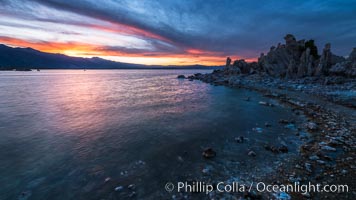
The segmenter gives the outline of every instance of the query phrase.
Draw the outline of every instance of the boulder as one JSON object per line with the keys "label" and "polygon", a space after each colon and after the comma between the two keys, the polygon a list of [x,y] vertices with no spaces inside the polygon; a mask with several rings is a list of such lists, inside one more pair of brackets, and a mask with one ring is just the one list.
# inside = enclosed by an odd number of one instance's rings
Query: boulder
{"label": "boulder", "polygon": [[353,78],[356,77],[356,48],[353,48],[353,51],[352,51],[347,59],[341,62],[335,64],[330,68],[329,73],[333,75],[336,75],[349,77]]}

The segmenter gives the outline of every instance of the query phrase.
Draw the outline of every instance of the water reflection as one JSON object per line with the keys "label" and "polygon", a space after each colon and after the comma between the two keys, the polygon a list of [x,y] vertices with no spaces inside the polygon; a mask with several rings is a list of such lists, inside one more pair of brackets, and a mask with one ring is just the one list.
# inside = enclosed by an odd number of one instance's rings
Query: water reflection
{"label": "water reflection", "polygon": [[[113,190],[118,184],[125,185],[136,184],[137,199],[150,195],[153,199],[160,195],[162,187],[167,180],[173,181],[199,175],[206,162],[201,159],[201,149],[205,146],[214,146],[219,152],[220,157],[230,161],[230,157],[238,160],[245,153],[237,149],[230,151],[226,141],[238,135],[245,134],[256,142],[250,147],[258,146],[258,142],[271,140],[271,135],[283,137],[277,126],[264,134],[252,135],[249,131],[259,123],[289,117],[289,113],[282,108],[274,108],[262,107],[254,103],[241,100],[247,96],[257,100],[263,98],[252,92],[212,86],[201,82],[175,79],[178,74],[188,75],[198,72],[190,70],[175,71],[171,70],[89,70],[85,71],[73,70],[52,71],[41,70],[41,72],[0,72],[0,182],[7,184],[0,188],[0,199],[15,199],[24,191],[30,191],[32,199],[98,199],[102,198],[121,199],[127,197],[129,190],[118,194]],[[108,176],[112,181],[103,183]],[[216,168],[220,166],[223,161],[218,161]],[[137,164],[141,159],[145,164]]]}

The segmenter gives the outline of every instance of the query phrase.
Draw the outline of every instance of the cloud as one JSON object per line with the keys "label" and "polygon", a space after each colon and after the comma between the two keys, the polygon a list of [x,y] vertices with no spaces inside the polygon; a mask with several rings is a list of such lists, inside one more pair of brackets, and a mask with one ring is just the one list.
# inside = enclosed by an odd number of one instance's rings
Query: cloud
{"label": "cloud", "polygon": [[[293,33],[299,39],[315,39],[320,49],[326,42],[331,42],[334,52],[341,55],[347,55],[353,47],[352,41],[356,41],[356,0],[342,1],[332,0],[270,1],[244,0],[234,1],[224,0],[220,1],[208,0],[155,1],[141,0],[104,1],[80,0],[73,2],[57,0],[35,0],[33,1],[4,1],[5,5],[1,10],[4,15],[11,15],[24,20],[29,19],[57,24],[64,24],[107,32],[135,37],[146,42],[149,47],[145,48],[132,46],[106,44],[99,47],[103,51],[116,52],[130,54],[139,54],[145,56],[172,55],[209,56],[213,53],[222,57],[228,56],[248,58],[256,58],[262,51],[266,52],[271,46],[283,41],[283,36],[288,33]],[[64,35],[66,31],[62,31]]]}

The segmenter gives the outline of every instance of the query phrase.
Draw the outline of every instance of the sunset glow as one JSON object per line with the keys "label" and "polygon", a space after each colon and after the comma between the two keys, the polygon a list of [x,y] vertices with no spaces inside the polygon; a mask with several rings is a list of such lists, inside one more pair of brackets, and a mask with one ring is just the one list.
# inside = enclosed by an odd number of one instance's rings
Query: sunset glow
{"label": "sunset glow", "polygon": [[[313,16],[289,2],[290,17],[297,13],[306,18],[303,23],[308,32],[300,32],[298,21],[285,20],[288,16],[283,17],[271,9],[262,9],[255,13],[254,4],[248,1],[234,2],[222,4],[213,1],[203,8],[197,1],[181,3],[170,1],[157,2],[128,0],[98,2],[100,1],[82,0],[75,3],[55,0],[13,1],[5,0],[0,7],[0,43],[16,47],[30,47],[44,52],[65,54],[70,56],[87,57],[100,57],[116,61],[143,64],[185,65],[195,64],[212,65],[223,65],[227,56],[237,59],[243,58],[248,61],[255,61],[261,52],[265,52],[270,48],[269,43],[277,43],[282,36],[290,32],[302,38],[309,38],[316,31],[322,31],[327,28],[326,34],[315,39],[320,42],[319,46],[327,42],[332,42],[335,49],[340,49],[338,54],[343,55],[349,52],[345,42],[354,39],[349,34],[348,38],[332,37],[338,36],[347,31],[342,26],[334,29],[329,26],[316,26],[312,24],[317,21],[320,14],[325,18],[330,17],[329,13],[334,13],[332,8],[324,8],[323,5],[297,2],[300,7],[308,7],[317,13],[319,8],[323,8],[323,12]],[[265,2],[266,6],[275,7],[282,11],[286,5],[282,2]],[[336,16],[327,20],[332,24],[338,24]],[[344,15],[353,13],[353,9],[345,9],[342,13]],[[344,20],[343,24],[353,23],[352,18],[348,22]],[[328,41],[324,38],[334,38],[335,41]],[[234,15],[230,13],[239,13],[239,15]],[[267,34],[261,36],[262,32]]]}

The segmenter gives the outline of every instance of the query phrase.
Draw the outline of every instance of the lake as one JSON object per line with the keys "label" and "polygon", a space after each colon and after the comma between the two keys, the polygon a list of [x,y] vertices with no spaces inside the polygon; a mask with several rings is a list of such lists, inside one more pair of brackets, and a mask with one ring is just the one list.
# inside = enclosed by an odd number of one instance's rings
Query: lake
{"label": "lake", "polygon": [[[294,156],[298,145],[294,131],[278,123],[279,119],[290,119],[295,117],[289,109],[255,92],[242,89],[233,89],[221,86],[215,86],[200,82],[175,78],[180,74],[208,73],[212,70],[43,70],[28,72],[0,72],[0,183],[0,199],[127,199],[166,199],[179,194],[166,192],[164,187],[167,182],[214,179],[218,181],[225,181],[233,177],[251,179],[253,175],[270,173],[277,161]],[[290,150],[288,154],[276,156],[264,150],[262,145],[267,142],[275,144],[287,143]],[[202,158],[202,150],[207,147],[212,147],[217,153],[217,157],[210,160]],[[277,106],[271,107],[260,105],[259,101],[271,101]],[[234,137],[243,136],[248,139],[242,144],[237,144]],[[247,156],[248,150],[253,150],[258,154],[254,159]],[[265,129],[265,122],[271,123],[272,127]],[[246,97],[250,97],[251,101],[245,101]],[[262,131],[253,131],[260,127]]]}

